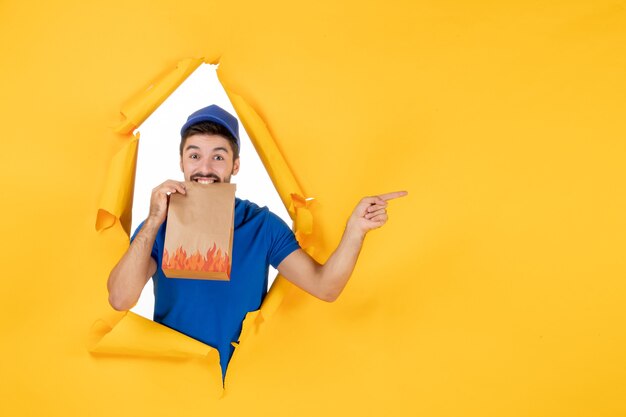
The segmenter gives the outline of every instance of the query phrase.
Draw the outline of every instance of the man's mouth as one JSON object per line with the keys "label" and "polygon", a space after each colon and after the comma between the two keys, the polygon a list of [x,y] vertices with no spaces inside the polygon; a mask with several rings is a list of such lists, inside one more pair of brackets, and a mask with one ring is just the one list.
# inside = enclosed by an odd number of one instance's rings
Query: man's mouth
{"label": "man's mouth", "polygon": [[202,184],[210,184],[220,182],[220,178],[215,175],[208,174],[210,175],[195,175],[190,178],[192,182],[193,181]]}

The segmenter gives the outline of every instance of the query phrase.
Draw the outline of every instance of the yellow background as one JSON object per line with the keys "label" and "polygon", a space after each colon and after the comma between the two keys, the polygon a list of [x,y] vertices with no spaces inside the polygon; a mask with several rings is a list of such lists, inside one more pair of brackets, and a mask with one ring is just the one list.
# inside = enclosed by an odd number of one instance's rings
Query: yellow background
{"label": "yellow background", "polygon": [[[2,212],[0,227],[2,246],[0,381],[0,415],[152,416],[263,415],[287,416],[362,415],[485,416],[626,416],[626,192],[626,6],[623,0],[554,1],[310,2],[107,1],[100,4],[67,0],[52,2],[4,1],[0,3],[0,81]],[[339,300],[331,305],[318,301],[280,280],[281,296],[261,325],[250,327],[234,358],[222,393],[213,354],[192,343],[180,358],[129,352],[133,346],[167,346],[173,335],[114,313],[107,304],[106,278],[129,243],[120,222],[96,232],[96,218],[108,186],[123,179],[130,188],[133,175],[112,175],[114,155],[135,143],[128,131],[116,133],[122,106],[189,57],[220,64],[219,75],[228,92],[241,99],[237,107],[261,147],[273,141],[286,165],[272,175],[284,199],[291,191],[316,199],[307,209],[314,221],[310,244],[317,259],[324,260],[339,241],[345,220],[360,197],[405,188],[411,195],[391,203],[389,224],[369,234],[353,277]],[[122,354],[88,352],[94,322],[103,319],[121,333]],[[117,205],[127,211],[129,201],[122,191]],[[132,151],[120,166],[132,166]]]}

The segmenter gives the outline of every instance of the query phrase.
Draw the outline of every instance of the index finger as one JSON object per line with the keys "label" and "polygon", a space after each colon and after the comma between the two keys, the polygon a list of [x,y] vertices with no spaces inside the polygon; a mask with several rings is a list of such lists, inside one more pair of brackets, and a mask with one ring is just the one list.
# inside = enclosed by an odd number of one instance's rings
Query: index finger
{"label": "index finger", "polygon": [[397,198],[406,196],[409,193],[406,191],[395,191],[397,192],[392,192],[384,194],[378,195],[378,197],[385,201],[391,200]]}

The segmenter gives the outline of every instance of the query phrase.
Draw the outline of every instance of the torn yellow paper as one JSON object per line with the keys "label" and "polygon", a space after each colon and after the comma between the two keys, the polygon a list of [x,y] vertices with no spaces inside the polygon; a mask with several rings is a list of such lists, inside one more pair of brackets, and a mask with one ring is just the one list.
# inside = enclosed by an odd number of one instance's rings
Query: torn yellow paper
{"label": "torn yellow paper", "polygon": [[219,370],[219,354],[216,349],[160,324],[130,312],[126,312],[111,320],[104,318],[95,322],[90,332],[89,351],[95,354],[182,359],[189,358],[207,358],[212,363],[216,363]]}
{"label": "torn yellow paper", "polygon": [[[107,173],[104,188],[101,194],[99,207],[96,218],[96,230],[100,231],[110,227],[115,223],[116,219],[120,219],[130,212],[132,202],[133,190],[133,183],[137,154],[137,150],[139,135],[132,135],[127,138],[126,142],[113,158],[110,163]],[[129,233],[130,225],[130,217],[122,223],[127,234]]]}
{"label": "torn yellow paper", "polygon": [[[302,248],[312,254],[313,249],[308,242],[303,239],[304,236],[310,234],[313,228],[313,217],[308,209],[311,199],[305,199],[301,197],[303,193],[288,165],[280,151],[266,124],[256,111],[239,95],[234,93],[225,85],[225,90],[252,142],[284,204],[288,209],[294,223],[298,239]],[[257,327],[273,315],[292,286],[279,274],[275,280],[261,307],[261,312],[255,322]],[[304,230],[304,235],[298,234],[299,230]],[[303,209],[298,213],[296,206]],[[243,332],[242,339],[246,336],[247,332]],[[294,203],[294,201],[302,202],[302,204]]]}
{"label": "torn yellow paper", "polygon": [[144,90],[124,103],[120,112],[124,119],[115,130],[117,133],[124,134],[129,133],[138,128],[153,111],[197,68],[203,63],[202,59],[187,58],[178,62],[174,69],[165,72],[155,80],[148,85]]}
{"label": "torn yellow paper", "polygon": [[[225,90],[253,144],[285,206],[290,207],[290,196],[292,193],[303,195],[303,193],[288,165],[281,153],[268,129],[266,124],[254,109],[239,95],[232,92],[228,85],[224,85]],[[218,77],[221,72],[218,69]],[[221,82],[223,77],[219,77]]]}

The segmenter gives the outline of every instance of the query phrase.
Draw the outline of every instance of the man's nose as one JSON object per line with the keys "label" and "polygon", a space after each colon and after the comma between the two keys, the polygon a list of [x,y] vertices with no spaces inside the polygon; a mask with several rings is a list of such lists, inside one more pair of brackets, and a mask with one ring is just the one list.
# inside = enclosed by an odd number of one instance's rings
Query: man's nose
{"label": "man's nose", "polygon": [[214,161],[210,158],[208,158],[203,160],[201,166],[204,171],[208,173],[214,172],[213,166],[214,168]]}

